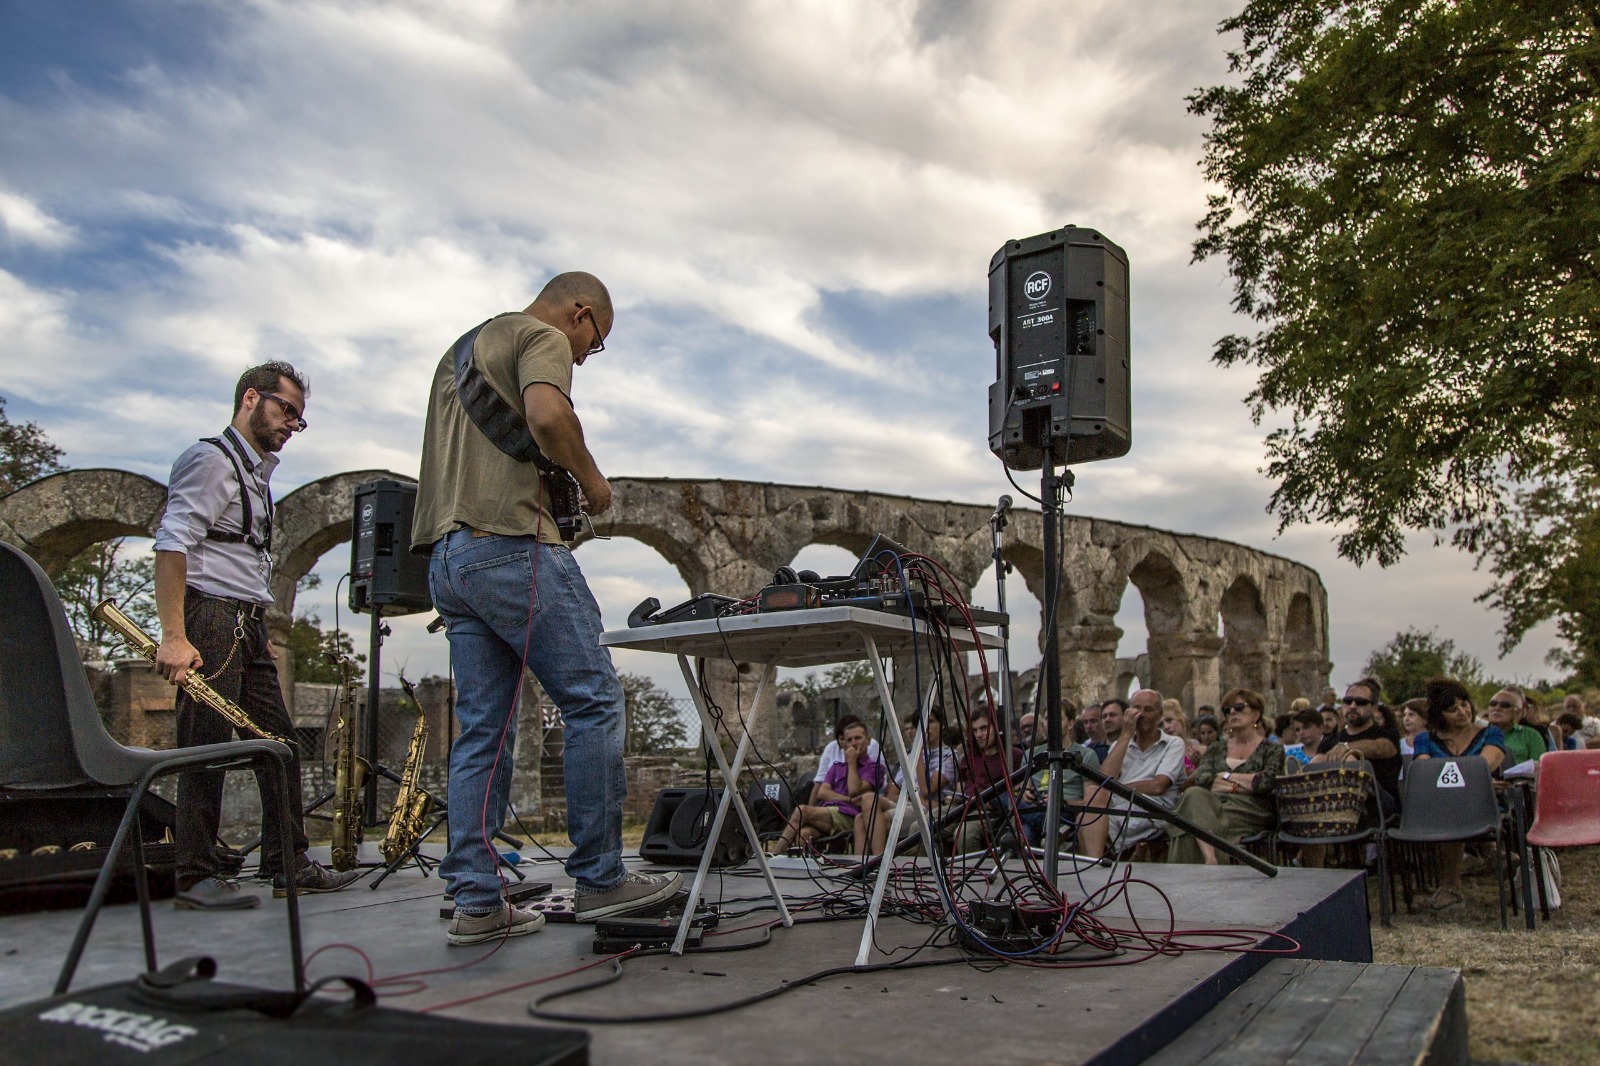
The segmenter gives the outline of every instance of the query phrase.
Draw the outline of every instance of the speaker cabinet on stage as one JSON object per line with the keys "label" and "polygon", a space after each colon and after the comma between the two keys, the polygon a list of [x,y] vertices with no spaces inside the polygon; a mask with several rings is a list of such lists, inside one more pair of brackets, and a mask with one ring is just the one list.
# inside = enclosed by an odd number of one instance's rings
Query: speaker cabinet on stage
{"label": "speaker cabinet on stage", "polygon": [[[640,854],[643,859],[656,864],[690,866],[697,865],[703,855],[711,823],[722,795],[722,788],[664,788],[658,793],[640,845]],[[736,813],[729,809],[711,861],[714,867],[728,867],[741,865],[750,858],[749,847]]]}
{"label": "speaker cabinet on stage", "polygon": [[1057,464],[1072,464],[1119,457],[1129,452],[1131,438],[1129,273],[1126,252],[1093,230],[1069,227],[1008,243],[993,255],[989,269],[989,331],[996,352],[996,380],[989,389],[989,444],[992,452],[1011,469],[1029,470],[1042,468],[1047,446]]}
{"label": "speaker cabinet on stage", "polygon": [[412,522],[417,490],[415,483],[381,480],[356,487],[352,523],[349,605],[357,613],[379,609],[383,615],[403,615],[432,609],[427,580],[429,557],[411,553]]}

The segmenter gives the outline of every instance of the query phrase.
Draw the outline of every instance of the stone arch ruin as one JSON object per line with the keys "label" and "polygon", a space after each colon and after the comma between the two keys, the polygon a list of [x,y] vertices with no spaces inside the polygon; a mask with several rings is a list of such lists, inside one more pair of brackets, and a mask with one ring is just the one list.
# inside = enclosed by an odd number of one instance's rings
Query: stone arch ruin
{"label": "stone arch ruin", "polygon": [[[1273,711],[1298,695],[1315,695],[1327,682],[1327,594],[1315,570],[1290,560],[1228,541],[1071,514],[1065,518],[1061,607],[1056,627],[1061,641],[1064,694],[1081,704],[1110,696],[1118,682],[1116,612],[1128,582],[1139,587],[1147,610],[1149,683],[1189,707],[1218,702],[1224,688],[1239,683],[1261,691]],[[614,506],[598,523],[599,534],[634,538],[652,547],[677,569],[692,593],[750,594],[810,544],[830,544],[858,554],[878,532],[942,562],[967,596],[992,562],[988,521],[992,507],[848,490],[714,479],[619,478],[613,481]],[[53,576],[80,550],[121,535],[152,536],[165,504],[165,487],[146,476],[120,470],[88,469],[55,473],[0,498],[0,538],[29,552]],[[371,470],[336,474],[303,485],[279,499],[273,610],[268,625],[281,643],[292,618],[296,583],[327,550],[348,539],[354,489],[378,478],[411,479],[391,472]],[[1006,557],[1040,603],[1044,600],[1042,518],[1037,512],[1015,511],[1007,532]]]}

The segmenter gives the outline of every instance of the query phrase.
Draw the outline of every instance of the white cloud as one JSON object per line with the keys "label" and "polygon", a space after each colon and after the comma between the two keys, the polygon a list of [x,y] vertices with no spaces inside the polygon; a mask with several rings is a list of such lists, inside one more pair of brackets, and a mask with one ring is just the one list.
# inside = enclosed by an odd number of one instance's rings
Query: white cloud
{"label": "white cloud", "polygon": [[76,236],[72,228],[52,217],[31,201],[12,193],[0,189],[0,223],[11,242],[32,245],[49,250],[58,250],[71,246]]}

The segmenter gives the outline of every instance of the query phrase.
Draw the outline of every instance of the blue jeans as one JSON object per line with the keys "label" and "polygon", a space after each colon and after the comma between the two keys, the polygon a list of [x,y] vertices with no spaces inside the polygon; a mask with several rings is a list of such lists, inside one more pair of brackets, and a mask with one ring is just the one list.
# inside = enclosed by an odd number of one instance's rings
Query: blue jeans
{"label": "blue jeans", "polygon": [[533,537],[478,536],[461,528],[435,542],[429,573],[430,594],[447,627],[457,688],[456,713],[460,731],[451,750],[448,789],[450,850],[440,869],[463,913],[488,913],[500,907],[500,878],[491,833],[503,823],[511,782],[517,704],[523,660],[563,714],[568,832],[574,846],[565,868],[581,890],[598,891],[615,886],[626,874],[621,859],[622,806],[626,791],[624,767],[624,695],[609,654],[597,641],[602,628],[599,609],[569,548],[538,543]]}

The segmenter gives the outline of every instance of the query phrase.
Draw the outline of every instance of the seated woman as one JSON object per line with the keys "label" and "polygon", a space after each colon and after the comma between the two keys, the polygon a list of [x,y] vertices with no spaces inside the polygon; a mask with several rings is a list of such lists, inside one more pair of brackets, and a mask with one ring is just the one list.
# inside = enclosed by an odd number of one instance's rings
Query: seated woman
{"label": "seated woman", "polygon": [[1207,747],[1190,736],[1188,720],[1183,713],[1180,701],[1173,699],[1165,699],[1162,704],[1162,714],[1160,726],[1165,734],[1180,738],[1185,744],[1184,768],[1186,776],[1192,775]]}
{"label": "seated woman", "polygon": [[1402,755],[1415,755],[1415,739],[1426,727],[1426,714],[1427,702],[1425,698],[1415,698],[1404,702],[1401,711],[1401,739],[1400,750]]}
{"label": "seated woman", "polygon": [[847,716],[839,721],[836,734],[842,756],[813,787],[811,803],[798,806],[792,813],[782,835],[766,844],[768,854],[782,854],[798,841],[807,844],[814,838],[854,830],[854,852],[862,855],[870,841],[870,822],[862,817],[864,804],[875,806],[875,792],[886,784],[886,768],[881,759],[871,758],[866,728],[858,718]]}
{"label": "seated woman", "polygon": [[[1222,710],[1226,714],[1223,737],[1208,749],[1195,771],[1196,786],[1183,793],[1176,814],[1223,839],[1236,844],[1247,834],[1271,827],[1274,817],[1271,799],[1274,781],[1284,770],[1284,747],[1267,741],[1263,698],[1251,690],[1235,689],[1224,698]],[[1216,849],[1173,824],[1164,826],[1169,837],[1168,862],[1219,864]]]}
{"label": "seated woman", "polygon": [[[1475,722],[1475,711],[1469,691],[1457,679],[1441,677],[1428,681],[1425,685],[1427,730],[1418,734],[1414,741],[1415,759],[1483,756],[1492,774],[1500,769],[1506,757],[1505,741],[1501,730],[1492,724],[1479,728]],[[1424,907],[1437,912],[1461,906],[1464,900],[1460,890],[1461,868],[1465,845],[1455,842],[1432,845],[1438,858],[1439,887]]]}

